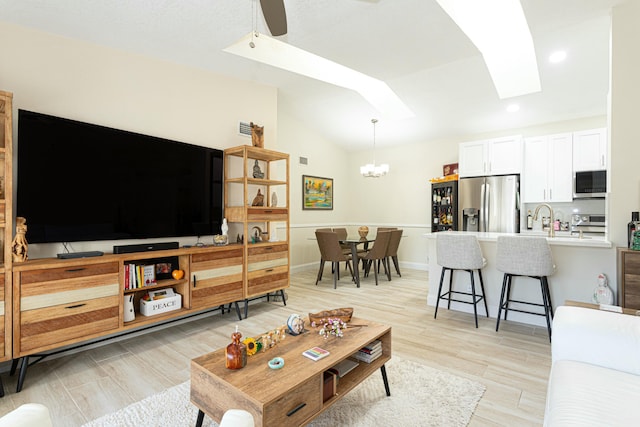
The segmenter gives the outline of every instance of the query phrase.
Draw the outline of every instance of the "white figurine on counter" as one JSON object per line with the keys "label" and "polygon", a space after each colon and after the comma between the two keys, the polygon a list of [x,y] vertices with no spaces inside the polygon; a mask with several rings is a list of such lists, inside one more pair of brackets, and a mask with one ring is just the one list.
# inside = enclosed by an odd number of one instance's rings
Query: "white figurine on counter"
{"label": "white figurine on counter", "polygon": [[611,305],[613,302],[613,293],[611,289],[608,285],[606,276],[603,272],[598,275],[598,284],[594,292],[592,297],[592,301],[597,304],[604,304]]}

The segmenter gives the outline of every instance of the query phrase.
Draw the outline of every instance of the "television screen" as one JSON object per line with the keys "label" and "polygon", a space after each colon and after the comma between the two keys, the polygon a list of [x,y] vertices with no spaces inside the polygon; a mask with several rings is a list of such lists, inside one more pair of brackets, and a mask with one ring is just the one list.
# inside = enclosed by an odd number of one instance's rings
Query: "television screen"
{"label": "television screen", "polygon": [[27,222],[27,242],[32,243],[43,243],[197,236],[219,234],[222,220],[223,151],[52,116],[19,109],[18,124],[17,216],[25,217]]}

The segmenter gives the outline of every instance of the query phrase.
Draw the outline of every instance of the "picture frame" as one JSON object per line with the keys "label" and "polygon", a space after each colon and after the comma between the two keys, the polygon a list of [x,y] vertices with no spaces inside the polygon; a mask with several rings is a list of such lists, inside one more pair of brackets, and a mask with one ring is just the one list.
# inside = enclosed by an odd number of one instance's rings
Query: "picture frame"
{"label": "picture frame", "polygon": [[321,177],[306,175],[302,175],[302,206],[303,210],[333,210],[333,204],[334,186],[332,178]]}

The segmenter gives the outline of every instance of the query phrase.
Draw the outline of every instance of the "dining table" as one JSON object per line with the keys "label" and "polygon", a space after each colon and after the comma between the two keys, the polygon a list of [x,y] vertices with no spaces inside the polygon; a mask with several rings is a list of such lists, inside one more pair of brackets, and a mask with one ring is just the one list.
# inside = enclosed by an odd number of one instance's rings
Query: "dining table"
{"label": "dining table", "polygon": [[368,250],[369,243],[374,242],[375,240],[375,236],[371,237],[348,237],[344,239],[339,239],[340,244],[349,246],[351,250],[352,256],[353,271],[356,284],[359,289],[360,285],[359,266],[358,253],[358,246],[363,245],[364,249]]}

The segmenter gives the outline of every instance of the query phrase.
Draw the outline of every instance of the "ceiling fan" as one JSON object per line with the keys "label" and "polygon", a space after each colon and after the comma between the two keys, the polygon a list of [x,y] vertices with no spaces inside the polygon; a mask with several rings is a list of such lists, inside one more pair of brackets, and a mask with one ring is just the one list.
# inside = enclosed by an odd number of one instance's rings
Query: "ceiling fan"
{"label": "ceiling fan", "polygon": [[[260,0],[261,7],[265,21],[272,36],[280,36],[287,33],[287,18],[284,4],[284,0]],[[372,3],[376,3],[380,0],[359,0]]]}
{"label": "ceiling fan", "polygon": [[280,36],[287,33],[287,24],[286,13],[284,4],[284,0],[260,0],[262,12],[267,25],[272,36]]}

